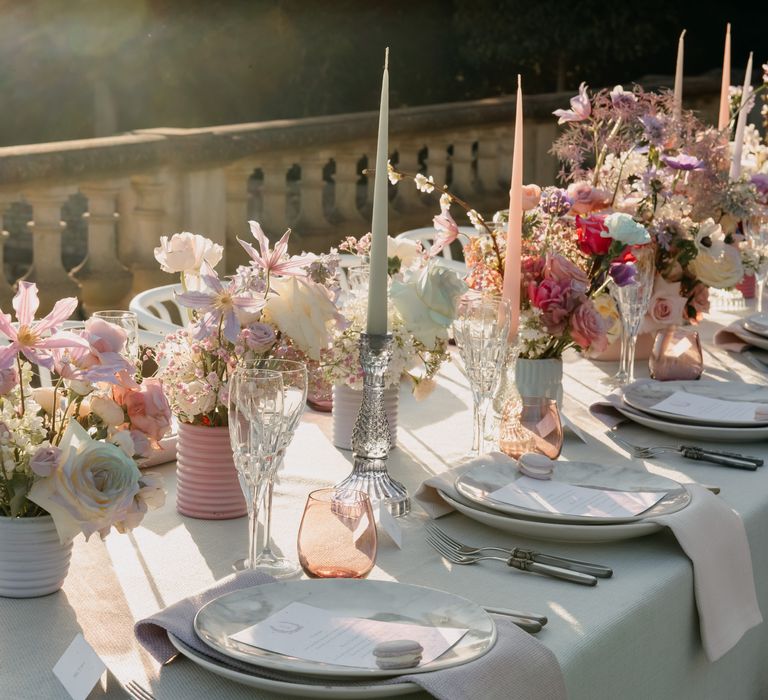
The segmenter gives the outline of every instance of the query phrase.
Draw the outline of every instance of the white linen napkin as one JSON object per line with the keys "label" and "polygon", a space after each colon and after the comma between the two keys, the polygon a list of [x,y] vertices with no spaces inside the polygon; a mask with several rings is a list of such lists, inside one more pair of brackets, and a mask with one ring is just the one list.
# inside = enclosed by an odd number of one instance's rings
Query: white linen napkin
{"label": "white linen napkin", "polygon": [[[702,643],[708,659],[715,662],[734,646],[748,630],[763,622],[757,601],[749,545],[741,518],[726,502],[698,484],[685,484],[692,497],[690,505],[675,513],[646,519],[669,528],[693,565],[694,594],[699,615]],[[414,497],[431,518],[439,518],[455,510],[439,496],[441,491],[452,497],[461,498],[454,485],[456,478],[469,469],[485,463],[506,461],[514,466],[514,461],[503,453],[493,452],[470,461],[445,473],[431,477],[423,482]]]}
{"label": "white linen napkin", "polygon": [[750,334],[739,323],[733,323],[728,326],[720,329],[714,334],[713,343],[716,347],[738,353],[742,352],[751,346],[747,339]]}
{"label": "white linen napkin", "polygon": [[763,619],[757,602],[749,544],[741,517],[722,499],[698,484],[685,484],[693,498],[687,507],[675,513],[647,519],[669,528],[693,565],[694,591],[700,622],[700,631],[705,652],[710,661],[716,661],[734,646],[749,629],[761,623]]}

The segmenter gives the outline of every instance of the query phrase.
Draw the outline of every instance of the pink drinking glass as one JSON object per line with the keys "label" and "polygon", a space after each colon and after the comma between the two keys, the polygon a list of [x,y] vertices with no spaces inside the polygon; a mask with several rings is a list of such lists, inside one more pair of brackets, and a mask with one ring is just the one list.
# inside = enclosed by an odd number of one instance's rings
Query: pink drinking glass
{"label": "pink drinking glass", "polygon": [[308,496],[299,531],[297,544],[300,564],[306,575],[315,578],[364,578],[374,566],[377,552],[377,539],[376,526],[368,495],[362,492],[346,489],[327,488],[314,491]]}
{"label": "pink drinking glass", "polygon": [[698,333],[690,328],[671,327],[658,332],[655,337],[653,349],[649,359],[650,376],[659,381],[682,380],[697,380],[703,372],[703,359],[702,350]]}
{"label": "pink drinking glass", "polygon": [[509,404],[502,419],[499,438],[500,450],[517,460],[524,453],[532,452],[541,454],[553,460],[557,459],[561,453],[563,442],[563,430],[556,400],[542,397],[522,397],[519,402]]}

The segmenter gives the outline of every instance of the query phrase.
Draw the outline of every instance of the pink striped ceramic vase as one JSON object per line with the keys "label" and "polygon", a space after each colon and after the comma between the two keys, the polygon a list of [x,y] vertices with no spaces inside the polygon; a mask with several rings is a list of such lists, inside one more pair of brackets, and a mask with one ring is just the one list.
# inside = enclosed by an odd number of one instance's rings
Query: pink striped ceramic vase
{"label": "pink striped ceramic vase", "polygon": [[178,431],[177,462],[177,488],[176,503],[177,511],[183,515],[203,519],[229,519],[241,517],[247,514],[247,508],[233,460],[228,427],[224,426],[210,427],[180,423]]}

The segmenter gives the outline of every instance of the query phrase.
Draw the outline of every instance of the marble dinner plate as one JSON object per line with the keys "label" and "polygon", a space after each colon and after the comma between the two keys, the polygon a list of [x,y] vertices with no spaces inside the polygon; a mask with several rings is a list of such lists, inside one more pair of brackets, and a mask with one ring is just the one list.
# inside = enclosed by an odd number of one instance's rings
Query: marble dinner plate
{"label": "marble dinner plate", "polygon": [[649,516],[673,513],[687,506],[690,501],[690,493],[673,480],[630,466],[602,465],[584,462],[556,461],[552,478],[558,481],[580,486],[619,491],[647,491],[664,492],[664,497],[651,508],[635,516],[618,517],[600,516],[583,516],[554,513],[544,509],[535,510],[506,503],[495,498],[490,494],[519,478],[522,474],[510,464],[491,462],[479,465],[465,472],[456,479],[455,486],[460,494],[474,503],[492,510],[522,518],[549,522],[582,524],[588,526],[601,526],[612,524],[637,522]]}
{"label": "marble dinner plate", "polygon": [[[345,679],[369,679],[432,671],[464,664],[478,658],[491,649],[496,639],[496,627],[488,613],[475,603],[456,595],[430,588],[388,581],[341,579],[319,579],[315,580],[281,581],[232,592],[215,599],[201,608],[194,621],[195,631],[201,640],[222,654],[259,667],[311,676]],[[299,602],[346,616],[435,627],[455,627],[468,629],[467,633],[453,646],[438,658],[414,668],[385,670],[346,666],[293,657],[254,647],[235,640],[229,636],[265,619],[293,602]]]}
{"label": "marble dinner plate", "polygon": [[658,409],[655,405],[678,391],[734,402],[745,401],[765,404],[768,412],[768,386],[735,381],[725,382],[705,379],[695,380],[661,381],[650,379],[641,379],[625,387],[622,392],[622,399],[628,406],[653,416],[683,424],[722,427],[751,427],[768,426],[768,419],[745,421],[725,418],[717,419],[689,416],[681,416]]}

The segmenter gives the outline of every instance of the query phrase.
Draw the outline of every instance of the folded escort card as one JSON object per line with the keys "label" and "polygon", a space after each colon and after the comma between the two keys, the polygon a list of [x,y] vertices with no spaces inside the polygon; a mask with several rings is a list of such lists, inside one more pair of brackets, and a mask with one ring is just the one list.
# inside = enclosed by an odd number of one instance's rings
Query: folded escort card
{"label": "folded escort card", "polygon": [[665,496],[667,492],[651,491],[619,491],[574,485],[554,480],[545,481],[523,476],[511,483],[490,493],[490,497],[498,501],[527,509],[565,515],[602,518],[607,517],[632,517],[649,509]]}
{"label": "folded escort card", "polygon": [[768,421],[768,405],[763,403],[744,401],[735,401],[713,398],[683,391],[676,391],[661,401],[653,405],[654,410],[680,416],[715,421],[750,423]]}
{"label": "folded escort card", "polygon": [[370,669],[378,668],[373,652],[374,647],[383,642],[407,639],[419,642],[423,648],[421,664],[429,663],[443,654],[464,636],[468,630],[462,628],[434,627],[345,616],[323,609],[301,603],[292,603],[262,621],[230,636],[235,640],[251,646],[309,661]]}

